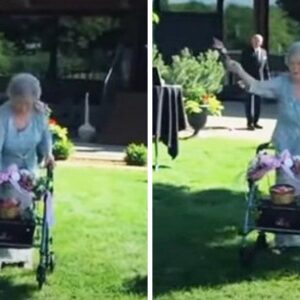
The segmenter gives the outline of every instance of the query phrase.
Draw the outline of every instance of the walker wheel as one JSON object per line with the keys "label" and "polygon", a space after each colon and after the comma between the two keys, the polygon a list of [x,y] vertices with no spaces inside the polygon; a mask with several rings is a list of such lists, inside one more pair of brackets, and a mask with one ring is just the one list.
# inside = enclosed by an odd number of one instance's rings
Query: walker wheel
{"label": "walker wheel", "polygon": [[36,273],[37,278],[36,278],[37,280],[39,289],[43,289],[42,288],[46,280],[46,270],[44,266],[40,265],[39,265],[37,269],[37,275]]}
{"label": "walker wheel", "polygon": [[250,267],[253,263],[255,255],[255,249],[254,249],[250,247],[241,247],[239,253],[240,262],[243,267]]}
{"label": "walker wheel", "polygon": [[55,269],[56,263],[55,256],[53,252],[50,254],[49,267],[49,269],[51,273],[53,273]]}
{"label": "walker wheel", "polygon": [[268,248],[268,244],[267,242],[265,233],[259,233],[258,237],[257,237],[255,245],[256,249],[261,250],[267,249]]}

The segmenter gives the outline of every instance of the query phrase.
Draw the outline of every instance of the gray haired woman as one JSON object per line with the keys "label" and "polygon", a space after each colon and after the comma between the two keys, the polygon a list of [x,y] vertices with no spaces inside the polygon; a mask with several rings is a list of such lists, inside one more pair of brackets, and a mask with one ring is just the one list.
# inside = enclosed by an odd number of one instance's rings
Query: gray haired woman
{"label": "gray haired woman", "polygon": [[[228,59],[227,64],[228,70],[239,76],[245,85],[249,92],[266,98],[274,98],[278,100],[279,107],[276,127],[272,136],[272,142],[277,152],[281,152],[286,149],[290,151],[293,156],[300,156],[300,42],[295,42],[288,50],[286,56],[286,63],[289,71],[269,80],[263,81],[258,81],[245,72],[238,62]],[[276,235],[276,243],[278,247],[300,246],[300,237],[293,235]],[[277,172],[277,183],[288,183],[294,186],[298,195],[300,195],[300,186],[299,181],[292,179],[281,172]],[[299,175],[300,173],[300,165],[295,166]]]}
{"label": "gray haired woman", "polygon": [[12,78],[8,86],[7,92],[9,100],[0,107],[0,170],[6,169],[10,164],[15,164],[20,168],[24,168],[29,170],[35,172],[38,166],[38,161],[37,152],[41,153],[47,164],[53,164],[54,160],[52,155],[51,136],[49,130],[46,108],[39,100],[41,95],[41,89],[39,80],[30,74],[19,74]]}
{"label": "gray haired woman", "polygon": [[[32,172],[36,172],[38,167],[38,152],[42,157],[46,164],[54,165],[54,160],[52,154],[51,136],[48,124],[48,115],[46,110],[46,106],[39,101],[41,94],[41,89],[39,80],[30,74],[25,73],[21,73],[12,78],[8,86],[7,93],[9,100],[0,106],[0,171],[4,170],[12,164],[16,164],[19,168],[26,169]],[[22,252],[16,250],[6,249],[1,249],[0,256],[0,262],[4,261],[8,258],[13,261],[18,260],[24,260],[28,255],[28,251]]]}

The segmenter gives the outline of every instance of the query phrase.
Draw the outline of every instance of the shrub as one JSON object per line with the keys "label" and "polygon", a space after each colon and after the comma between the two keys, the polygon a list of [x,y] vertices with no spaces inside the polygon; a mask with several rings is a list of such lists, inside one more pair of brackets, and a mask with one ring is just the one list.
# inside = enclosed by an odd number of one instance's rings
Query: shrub
{"label": "shrub", "polygon": [[223,87],[222,81],[225,74],[225,70],[219,58],[219,54],[217,51],[209,50],[205,53],[201,53],[197,56],[194,56],[188,48],[184,48],[178,55],[173,56],[171,65],[168,68],[164,63],[161,54],[157,51],[154,63],[159,69],[162,76],[168,84],[182,85],[187,114],[202,112],[202,109],[206,109],[208,113],[219,116],[223,108],[221,104],[217,99],[215,95],[221,91]]}
{"label": "shrub", "polygon": [[194,56],[188,48],[184,48],[179,55],[172,56],[172,63],[170,67],[170,71],[166,80],[173,84],[178,84],[182,85],[186,98],[196,89],[202,89],[203,94],[215,94],[221,91],[222,87],[223,87],[222,82],[225,72],[223,65],[219,60],[219,52],[210,50],[204,53],[200,53],[198,56]]}
{"label": "shrub", "polygon": [[165,63],[161,53],[159,51],[156,45],[154,43],[153,48],[153,55],[152,53],[153,57],[153,67],[155,67],[159,70],[160,74],[161,75],[163,79],[165,79],[170,76],[168,75],[170,71],[168,66]]}
{"label": "shrub", "polygon": [[21,70],[25,70],[39,77],[43,78],[46,74],[48,69],[49,59],[49,54],[45,52],[39,52],[33,55],[23,54],[16,53],[12,59],[11,58],[9,73],[12,74],[20,72]]}
{"label": "shrub", "polygon": [[66,160],[71,154],[73,150],[73,144],[68,137],[68,132],[67,128],[61,126],[57,124],[57,123],[54,119],[50,119],[49,124],[50,122],[50,130],[52,134],[53,142],[53,154],[56,160]]}
{"label": "shrub", "polygon": [[62,141],[57,141],[53,146],[53,154],[56,160],[66,160],[71,154],[73,150],[73,143],[69,140],[60,140]]}
{"label": "shrub", "polygon": [[137,145],[139,144],[130,144],[126,149],[126,155],[125,160],[128,165],[145,166],[147,163],[147,149],[144,144]]}

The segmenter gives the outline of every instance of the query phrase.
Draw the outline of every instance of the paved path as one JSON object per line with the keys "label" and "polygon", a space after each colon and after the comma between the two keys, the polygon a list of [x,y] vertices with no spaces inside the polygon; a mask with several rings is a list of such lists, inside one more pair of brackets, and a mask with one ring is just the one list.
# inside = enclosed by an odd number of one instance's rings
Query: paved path
{"label": "paved path", "polygon": [[91,144],[75,142],[75,151],[71,157],[70,159],[73,160],[98,160],[114,162],[119,162],[124,160],[125,154],[125,147],[123,146],[102,145],[96,144]]}
{"label": "paved path", "polygon": [[[240,102],[224,102],[225,109],[222,117],[217,117],[209,116],[206,128],[200,131],[198,135],[199,138],[213,137],[218,137],[246,139],[254,139],[264,142],[269,141],[275,126],[277,113],[277,106],[273,103],[264,103],[262,106],[262,111],[260,123],[263,127],[263,130],[248,131],[246,128],[246,120],[244,114],[244,105]],[[71,163],[77,161],[77,162],[81,161],[91,165],[95,162],[106,164],[111,164],[124,165],[125,150],[125,146],[117,146],[93,144],[88,144],[76,142],[75,145],[75,151],[69,161]],[[188,130],[179,134],[184,137],[191,135],[192,131]]]}
{"label": "paved path", "polygon": [[[243,103],[237,102],[224,102],[225,109],[222,117],[209,116],[207,123],[205,128],[199,132],[198,137],[202,138],[209,137],[223,137],[244,139],[253,139],[261,141],[269,141],[271,137],[276,123],[277,111],[277,107],[275,103],[263,103],[262,107],[262,111],[261,118],[259,123],[263,126],[263,130],[248,131],[246,127],[246,121],[244,113],[244,107]],[[191,131],[190,130],[181,133],[182,138],[183,137],[191,135]]]}
{"label": "paved path", "polygon": [[132,170],[137,170],[144,171],[148,168],[145,166],[128,166],[124,160],[125,156],[125,146],[102,145],[96,144],[89,144],[85,143],[75,142],[75,150],[71,157],[68,160],[59,162],[60,165],[65,165],[75,167],[79,167],[83,166],[88,167],[97,167],[106,168],[116,167],[121,169]]}

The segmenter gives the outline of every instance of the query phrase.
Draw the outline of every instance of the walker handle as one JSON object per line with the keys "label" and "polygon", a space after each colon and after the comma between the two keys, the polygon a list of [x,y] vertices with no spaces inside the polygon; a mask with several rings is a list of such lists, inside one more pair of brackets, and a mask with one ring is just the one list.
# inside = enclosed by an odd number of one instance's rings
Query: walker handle
{"label": "walker handle", "polygon": [[270,149],[274,148],[273,147],[271,142],[267,142],[267,143],[260,144],[256,149],[256,154],[257,154],[263,150]]}
{"label": "walker handle", "polygon": [[54,170],[53,166],[49,165],[46,166],[47,172],[47,179],[48,183],[52,181],[53,181],[54,174],[52,173],[54,173],[53,170]]}

